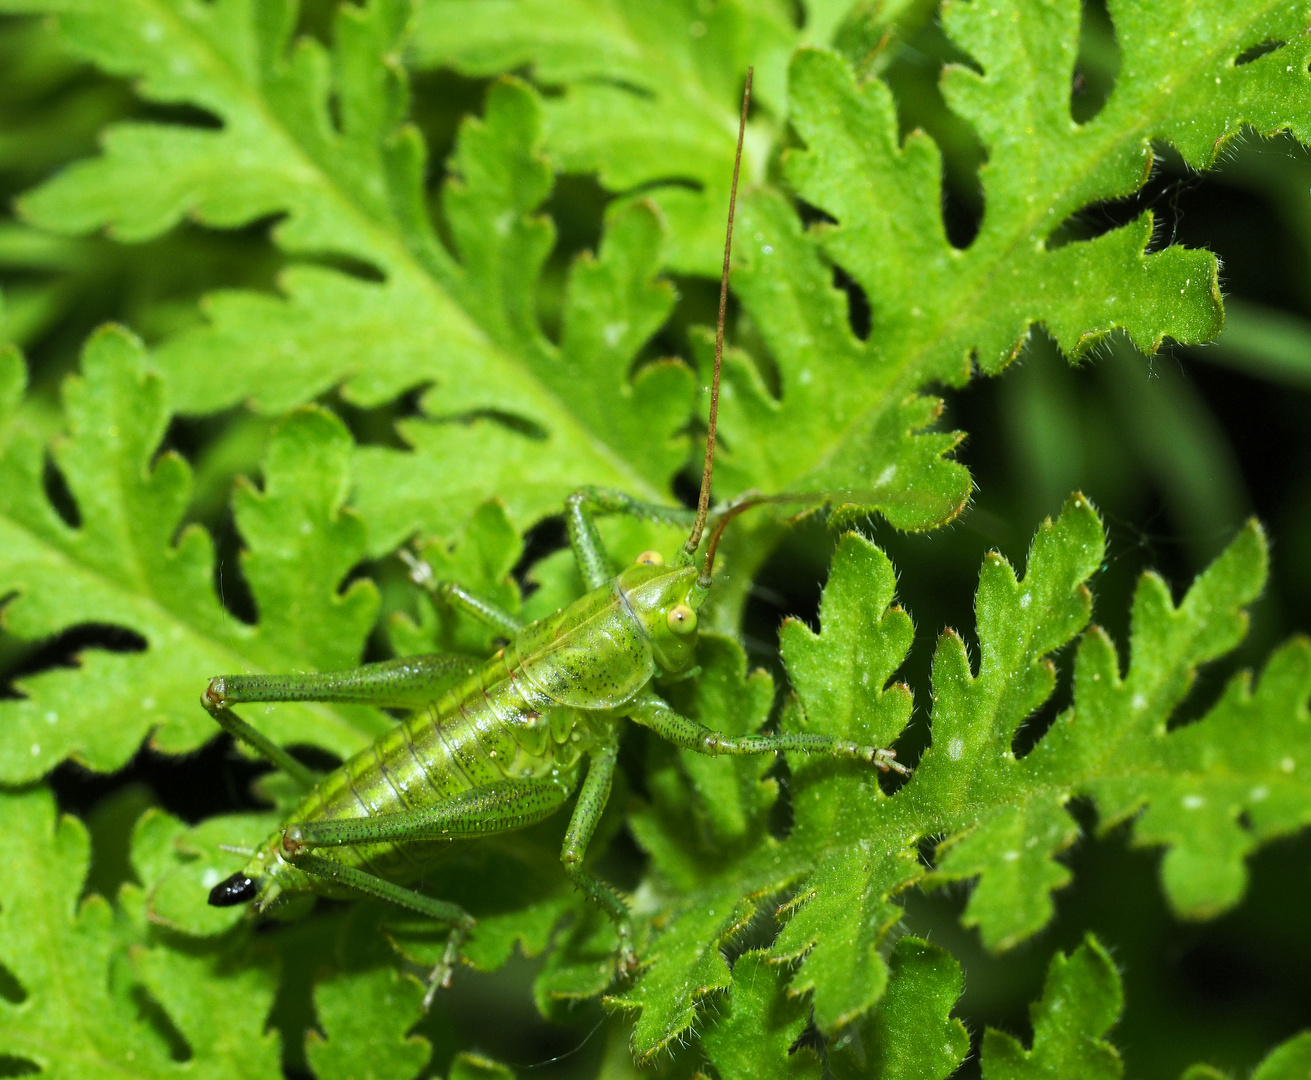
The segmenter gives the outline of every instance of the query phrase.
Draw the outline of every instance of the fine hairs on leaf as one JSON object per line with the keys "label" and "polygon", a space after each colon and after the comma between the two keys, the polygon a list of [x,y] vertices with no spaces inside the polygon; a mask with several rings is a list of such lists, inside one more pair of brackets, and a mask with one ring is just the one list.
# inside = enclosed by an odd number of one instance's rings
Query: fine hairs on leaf
{"label": "fine hairs on leaf", "polygon": [[[1297,636],[1234,671],[1270,571],[1270,540],[1253,518],[1190,581],[1142,572],[1122,620],[1095,604],[1109,557],[1104,515],[1082,493],[1013,527],[1032,539],[1022,560],[989,550],[971,581],[973,618],[953,629],[916,615],[882,532],[847,531],[872,515],[897,532],[931,531],[964,512],[975,488],[937,394],[1004,371],[1039,327],[1074,362],[1111,335],[1143,352],[1214,339],[1224,320],[1217,255],[1165,239],[1151,210],[1088,239],[1069,240],[1072,217],[1142,190],[1161,146],[1203,171],[1245,127],[1311,144],[1311,11],[1304,2],[1116,0],[1105,7],[1119,50],[1118,77],[1094,117],[1071,118],[1082,18],[1078,0],[898,2],[635,0],[0,0],[0,125],[0,172],[22,178],[0,230],[0,331],[0,630],[0,1068],[75,1077],[512,1077],[500,1060],[544,1060],[529,1010],[586,1031],[606,1009],[606,1035],[556,1068],[713,1077],[949,1078],[974,1052],[986,1080],[1124,1075],[1115,1029],[1126,1006],[1114,940],[1089,934],[1067,954],[1047,937],[1083,821],[1156,853],[1168,913],[1199,924],[1235,910],[1248,892],[1250,856],[1311,826],[1311,643]],[[781,731],[899,749],[914,772],[905,780],[818,755],[707,757],[632,731],[587,857],[620,885],[633,915],[638,967],[616,976],[616,934],[559,869],[567,815],[463,846],[420,884],[477,919],[450,989],[425,1013],[423,979],[445,955],[446,928],[379,903],[323,904],[300,920],[258,922],[205,899],[285,818],[300,796],[280,773],[187,807],[139,783],[185,762],[218,732],[196,700],[214,673],[321,673],[395,655],[449,654],[451,687],[506,645],[505,637],[413,586],[416,561],[526,622],[550,615],[585,590],[573,558],[552,539],[567,494],[592,484],[665,505],[700,462],[715,336],[698,298],[718,271],[742,80],[754,64],[756,84],[743,153],[713,495],[833,495],[817,619],[785,618],[769,671],[742,642],[759,576],[782,540],[806,533],[766,503],[727,527],[692,676],[653,684],[678,712],[726,736]],[[964,928],[994,954],[1025,945],[1052,951],[1026,1030],[983,1030],[967,1016],[969,971],[907,906],[908,895],[957,883]],[[933,34],[950,56],[933,91],[981,146],[982,221],[967,247],[947,239],[941,142],[904,121],[890,70],[919,56],[915,34]],[[307,761],[349,758],[397,722],[380,708],[295,701],[250,711],[251,723]],[[616,564],[679,546],[687,530],[617,517],[600,526]],[[1311,1032],[1266,1048],[1253,1080],[1304,1077],[1311,1068]],[[90,626],[131,633],[144,647],[41,652]],[[128,298],[88,336],[71,320],[111,277]],[[1015,733],[1060,702],[1054,722],[1017,758]],[[220,581],[249,590],[250,622],[224,607]],[[87,776],[110,792],[90,810],[68,794]],[[1192,694],[1207,666],[1225,672],[1217,694]],[[80,346],[63,356],[42,334],[55,324]],[[868,334],[852,329],[855,292],[868,303]],[[143,284],[176,274],[176,293]],[[1188,1080],[1226,1075],[1199,1063]]]}

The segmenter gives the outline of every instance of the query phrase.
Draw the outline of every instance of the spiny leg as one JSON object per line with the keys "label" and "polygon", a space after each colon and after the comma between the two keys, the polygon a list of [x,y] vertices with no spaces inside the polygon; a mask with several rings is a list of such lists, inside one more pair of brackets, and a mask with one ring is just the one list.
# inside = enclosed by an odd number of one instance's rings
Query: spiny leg
{"label": "spiny leg", "polygon": [[562,846],[561,859],[567,874],[614,923],[619,937],[619,967],[622,973],[632,971],[637,965],[630,914],[624,902],[613,888],[584,869],[582,864],[587,846],[599,823],[610,792],[618,751],[617,742],[613,741],[592,753],[588,771],[580,790],[576,805]]}
{"label": "spiny leg", "polygon": [[365,704],[379,707],[420,708],[437,699],[444,688],[473,669],[469,660],[429,654],[374,663],[336,672],[275,675],[231,675],[212,678],[202,696],[201,704],[223,729],[252,748],[307,789],[317,783],[317,775],[232,711],[232,704],[298,701]]}
{"label": "spiny leg", "polygon": [[316,774],[228,709],[226,702],[213,696],[214,684],[222,680],[212,680],[201,700],[202,705],[221,727],[236,739],[245,743],[307,790],[313,787],[317,781]]}
{"label": "spiny leg", "polygon": [[595,522],[596,518],[603,515],[622,513],[659,523],[690,525],[696,518],[695,512],[683,507],[670,507],[638,500],[620,491],[589,486],[578,489],[567,498],[565,516],[570,543],[589,590],[603,585],[614,576]]}
{"label": "spiny leg", "polygon": [[429,1008],[437,988],[449,987],[460,950],[469,933],[477,925],[473,917],[457,904],[429,897],[410,889],[395,884],[373,874],[303,850],[291,860],[296,866],[307,873],[371,897],[391,902],[442,922],[449,923],[452,928],[441,960],[430,974],[428,988],[423,1001],[425,1011]]}
{"label": "spiny leg", "polygon": [[342,846],[364,843],[399,843],[473,837],[510,831],[536,823],[556,812],[567,800],[570,792],[566,786],[550,780],[526,779],[500,782],[472,789],[427,808],[392,814],[308,822],[290,822],[283,830],[283,852],[294,860],[306,849]]}
{"label": "spiny leg", "polygon": [[873,764],[882,771],[894,771],[909,776],[910,770],[896,761],[894,750],[867,746],[827,735],[804,733],[779,733],[730,736],[713,730],[676,712],[657,696],[649,695],[631,708],[629,715],[633,721],[654,731],[663,738],[677,746],[707,755],[747,755],[783,751],[797,751],[853,759]]}

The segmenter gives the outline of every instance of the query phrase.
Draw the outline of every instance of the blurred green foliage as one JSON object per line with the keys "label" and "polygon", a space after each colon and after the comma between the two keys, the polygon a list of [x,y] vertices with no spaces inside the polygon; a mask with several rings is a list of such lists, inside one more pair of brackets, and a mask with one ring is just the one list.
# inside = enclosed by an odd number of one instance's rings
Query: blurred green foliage
{"label": "blurred green foliage", "polygon": [[[474,1048],[541,1076],[634,1076],[630,1043],[668,1076],[1140,1076],[1307,1076],[1311,946],[1305,797],[1250,801],[1251,786],[1308,737],[1297,645],[1279,650],[1250,701],[1235,676],[1311,625],[1311,219],[1305,5],[1196,4],[1186,32],[1173,3],[886,2],[425,0],[408,4],[0,0],[0,114],[0,477],[5,532],[0,593],[4,888],[0,893],[0,1075],[74,1075],[507,1076]],[[219,668],[329,667],[429,646],[477,653],[487,642],[412,596],[390,551],[417,530],[449,571],[536,616],[578,587],[551,518],[572,485],[609,482],[658,499],[693,475],[738,95],[745,65],[757,66],[734,285],[719,491],[862,488],[876,542],[763,516],[729,537],[717,623],[800,699],[784,699],[727,638],[708,638],[703,682],[674,690],[682,708],[720,724],[867,724],[923,768],[895,797],[800,763],[710,763],[635,740],[599,844],[604,874],[638,895],[656,942],[652,970],[599,1007],[611,968],[605,928],[581,913],[548,856],[559,836],[530,834],[534,856],[488,850],[462,872],[499,890],[457,991],[419,1019],[419,988],[396,973],[433,948],[422,927],[390,927],[369,906],[328,906],[301,925],[244,935],[200,901],[223,844],[257,843],[287,795],[212,735],[195,693]],[[275,736],[341,755],[387,723],[378,714],[307,708],[269,715]],[[1104,753],[1146,671],[1163,676],[1157,730],[1125,732],[1120,768],[1087,765],[1087,745]],[[1091,723],[1075,670],[1116,672],[1127,680],[1085,744],[1050,724],[1074,702]],[[1011,565],[1025,584],[1051,584],[1051,618],[1026,638]],[[677,538],[617,522],[606,536],[620,557]],[[954,735],[976,785],[939,777]],[[1206,828],[1177,808],[1229,800]],[[982,750],[1020,757],[990,773]]]}

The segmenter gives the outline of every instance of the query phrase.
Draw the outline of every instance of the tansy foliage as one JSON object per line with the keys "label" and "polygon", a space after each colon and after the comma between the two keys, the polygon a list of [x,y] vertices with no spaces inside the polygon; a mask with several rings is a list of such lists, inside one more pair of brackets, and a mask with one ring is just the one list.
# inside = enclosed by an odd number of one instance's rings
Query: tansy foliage
{"label": "tansy foliage", "polygon": [[[697,387],[709,370],[709,330],[671,331],[680,297],[664,273],[709,274],[717,261],[742,67],[757,64],[758,92],[746,149],[716,492],[830,491],[906,530],[941,525],[965,507],[971,483],[927,388],[1002,370],[1038,322],[1074,358],[1115,329],[1143,350],[1214,337],[1222,321],[1214,255],[1153,241],[1151,213],[1085,241],[1061,231],[1081,209],[1137,191],[1161,142],[1201,169],[1244,124],[1308,137],[1306,4],[1113,2],[1121,71],[1105,107],[1083,124],[1069,116],[1080,7],[992,0],[944,4],[939,23],[962,59],[942,76],[943,99],[982,141],[983,220],[968,247],[950,244],[941,210],[941,152],[923,131],[901,138],[892,91],[869,73],[926,15],[926,5],[806,3],[801,29],[790,4],[379,0],[299,13],[288,0],[0,0],[0,12],[49,14],[25,77],[63,87],[83,61],[99,70],[94,123],[65,100],[52,143],[13,142],[35,177],[79,153],[100,123],[99,148],[24,193],[3,237],[51,275],[0,329],[24,339],[107,264],[134,272],[187,222],[215,231],[271,226],[273,285],[253,288],[249,267],[185,318],[149,320],[152,348],[118,325],[94,332],[54,406],[27,382],[19,349],[0,345],[0,613],[7,638],[26,648],[81,627],[111,628],[129,643],[21,674],[1,704],[0,1062],[56,1075],[439,1076],[453,1054],[414,981],[445,945],[431,925],[364,903],[265,932],[204,898],[281,819],[292,793],[276,776],[260,782],[269,809],[187,822],[121,796],[93,827],[58,811],[44,780],[63,761],[108,774],[147,744],[164,755],[189,754],[215,735],[196,699],[208,675],[348,668],[366,655],[442,650],[479,662],[494,637],[404,585],[390,554],[411,537],[433,570],[530,619],[552,611],[579,588],[566,553],[548,555],[517,580],[525,533],[585,482],[668,502],[674,477],[696,459]],[[1152,573],[1139,581],[1126,641],[1092,625],[1090,582],[1105,560],[1104,523],[1077,494],[1038,529],[1022,566],[990,553],[978,577],[973,626],[939,636],[928,686],[898,682],[915,636],[889,557],[860,532],[840,536],[815,627],[791,619],[780,630],[781,677],[753,670],[733,633],[703,633],[697,677],[660,688],[678,710],[728,734],[776,726],[891,746],[920,709],[932,739],[905,783],[830,760],[713,759],[639,740],[591,848],[596,859],[625,827],[645,858],[630,890],[642,970],[616,982],[613,931],[568,885],[557,860],[564,819],[470,847],[423,882],[479,919],[464,959],[483,972],[542,955],[534,997],[548,1016],[595,997],[625,1018],[634,1059],[733,1076],[948,1077],[969,1055],[960,963],[939,946],[902,932],[907,890],[972,881],[964,922],[994,951],[1029,940],[1049,923],[1079,826],[1068,805],[1085,800],[1101,829],[1125,823],[1135,844],[1162,849],[1162,890],[1178,916],[1210,919],[1242,898],[1250,852],[1311,822],[1311,645],[1294,639],[1194,712],[1186,709],[1198,669],[1236,649],[1267,574],[1267,539],[1253,522],[1179,595]],[[1052,964],[1028,1040],[988,1031],[978,1057],[986,1078],[1121,1074],[1111,1032],[1122,1008],[1118,973],[1092,938]],[[230,611],[213,532],[197,520],[219,466],[193,465],[174,449],[178,421],[225,413],[218,452],[259,466],[229,500],[251,620]],[[251,714],[274,741],[343,757],[393,723],[379,710],[303,704]],[[441,161],[411,114],[412,83],[440,67],[485,80]],[[553,185],[569,173],[592,174],[612,194],[593,248],[554,265]],[[729,534],[716,625],[733,631],[747,588],[783,526],[765,517]],[[1020,758],[1014,740],[1057,692],[1056,654],[1069,658],[1069,703]],[[1305,1035],[1270,1052],[1258,1080],[1297,1075],[1311,1054]],[[614,521],[606,535],[621,558],[674,534]],[[505,1077],[504,1067],[468,1054],[449,1061],[451,1078]],[[858,292],[869,305],[868,329],[849,310]]]}

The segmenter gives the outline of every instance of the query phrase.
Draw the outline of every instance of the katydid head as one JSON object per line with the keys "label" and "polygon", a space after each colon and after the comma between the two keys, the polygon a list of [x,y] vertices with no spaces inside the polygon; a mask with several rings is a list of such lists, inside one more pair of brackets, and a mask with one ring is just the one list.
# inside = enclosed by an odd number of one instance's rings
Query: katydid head
{"label": "katydid head", "polygon": [[618,587],[625,603],[640,624],[650,644],[655,661],[663,673],[672,674],[684,671],[694,664],[697,638],[698,610],[705,593],[697,589],[697,570],[691,566],[665,566],[656,553],[646,553],[618,577]]}

